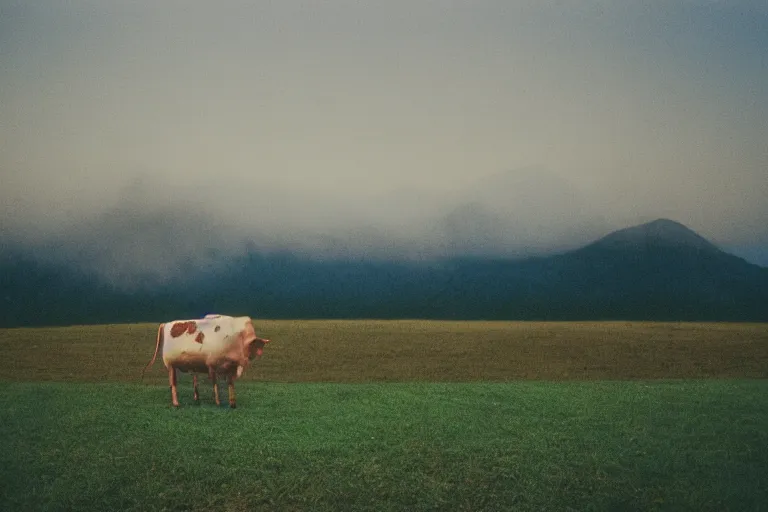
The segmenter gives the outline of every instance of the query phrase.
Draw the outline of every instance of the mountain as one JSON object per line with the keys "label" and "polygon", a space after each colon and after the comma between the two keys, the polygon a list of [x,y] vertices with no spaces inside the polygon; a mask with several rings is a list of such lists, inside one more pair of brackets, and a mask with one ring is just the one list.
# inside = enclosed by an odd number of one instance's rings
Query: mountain
{"label": "mountain", "polygon": [[579,249],[554,256],[518,260],[473,256],[423,262],[326,259],[318,260],[286,252],[265,254],[253,249],[237,257],[226,258],[207,268],[185,271],[184,278],[127,290],[116,288],[71,265],[47,263],[23,251],[7,252],[0,260],[0,326],[152,321],[199,316],[215,311],[269,318],[390,318],[588,320],[610,319],[658,320],[768,321],[768,270],[727,253],[680,223],[662,219],[617,231]]}
{"label": "mountain", "polygon": [[482,297],[502,297],[503,305],[494,300],[486,300],[486,308],[495,308],[499,317],[553,319],[607,319],[768,321],[768,270],[726,253],[683,225],[663,219],[646,224],[618,231],[580,249],[552,257],[532,259],[516,263],[498,262],[492,271],[487,262],[468,261],[460,271],[464,283],[456,289],[465,292],[469,290]]}
{"label": "mountain", "polygon": [[599,248],[608,249],[638,251],[663,247],[684,250],[695,250],[713,253],[720,251],[715,245],[680,223],[666,219],[658,219],[658,220],[637,226],[626,228],[612,233],[591,244]]}

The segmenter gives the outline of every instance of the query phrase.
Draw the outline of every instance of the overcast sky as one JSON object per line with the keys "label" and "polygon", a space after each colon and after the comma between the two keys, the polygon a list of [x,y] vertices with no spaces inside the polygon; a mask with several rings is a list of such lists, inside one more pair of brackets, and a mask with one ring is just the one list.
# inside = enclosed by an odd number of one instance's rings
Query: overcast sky
{"label": "overcast sky", "polygon": [[[768,5],[763,0],[555,1],[526,0],[360,1],[109,1],[37,2],[0,0],[0,231],[37,242],[51,236],[81,241],[108,228],[118,230],[99,242],[113,248],[163,242],[166,233],[183,229],[185,239],[224,240],[251,238],[260,247],[278,246],[345,254],[437,254],[449,252],[535,253],[577,246],[612,230],[665,216],[683,223],[722,247],[768,266]],[[133,247],[125,258],[147,257]]]}

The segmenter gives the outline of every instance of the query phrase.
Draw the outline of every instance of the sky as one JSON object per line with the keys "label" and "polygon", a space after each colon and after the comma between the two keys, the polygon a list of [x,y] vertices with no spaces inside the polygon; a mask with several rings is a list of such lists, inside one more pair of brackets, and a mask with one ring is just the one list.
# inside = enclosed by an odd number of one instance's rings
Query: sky
{"label": "sky", "polygon": [[244,240],[263,250],[290,249],[316,255],[426,258],[459,254],[521,256],[561,251],[580,246],[613,230],[660,218],[679,221],[726,250],[768,267],[768,4],[761,0],[568,1],[496,0],[290,1],[0,1],[0,235],[35,247],[66,247],[94,265],[131,270],[169,271],[185,255],[222,247],[241,247]]}

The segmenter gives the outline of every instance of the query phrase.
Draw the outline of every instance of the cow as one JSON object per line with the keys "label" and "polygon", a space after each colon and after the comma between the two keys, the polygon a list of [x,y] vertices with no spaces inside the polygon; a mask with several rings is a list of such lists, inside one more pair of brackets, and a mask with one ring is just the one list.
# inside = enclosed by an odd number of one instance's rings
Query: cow
{"label": "cow", "polygon": [[179,407],[177,392],[177,370],[193,373],[194,402],[199,405],[197,373],[207,373],[213,385],[213,392],[216,405],[220,405],[217,379],[217,375],[225,376],[228,383],[229,404],[232,409],[236,407],[234,381],[241,376],[244,370],[254,358],[261,356],[265,345],[269,340],[256,336],[251,318],[247,316],[238,317],[210,314],[201,319],[187,320],[177,320],[160,324],[157,333],[155,352],[152,359],[142,372],[142,380],[145,373],[154,363],[162,344],[162,359],[168,371],[172,406]]}

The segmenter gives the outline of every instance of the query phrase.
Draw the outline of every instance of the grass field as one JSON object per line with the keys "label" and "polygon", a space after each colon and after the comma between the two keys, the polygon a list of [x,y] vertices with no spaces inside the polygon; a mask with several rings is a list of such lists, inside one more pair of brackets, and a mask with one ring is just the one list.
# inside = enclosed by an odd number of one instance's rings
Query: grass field
{"label": "grass field", "polygon": [[[244,381],[293,382],[339,382],[426,381],[435,382],[545,380],[607,380],[705,378],[768,378],[768,324],[604,322],[451,322],[429,321],[256,321],[257,333],[274,341],[265,348],[265,357],[245,373]],[[0,348],[10,364],[0,365],[0,380],[25,381],[137,382],[154,349],[157,324],[139,324],[22,329],[0,329]],[[167,376],[160,361],[148,375],[148,383],[167,384]]]}
{"label": "grass field", "polygon": [[238,383],[238,410],[213,406],[209,386],[201,385],[202,405],[192,406],[190,378],[180,379],[181,409],[170,409],[166,375],[158,364],[144,385],[137,381],[154,348],[155,325],[140,325],[0,330],[0,347],[9,363],[0,368],[0,483],[0,510],[763,510],[768,497],[768,329],[765,324],[386,322],[258,321],[258,333],[273,339],[262,358]]}

